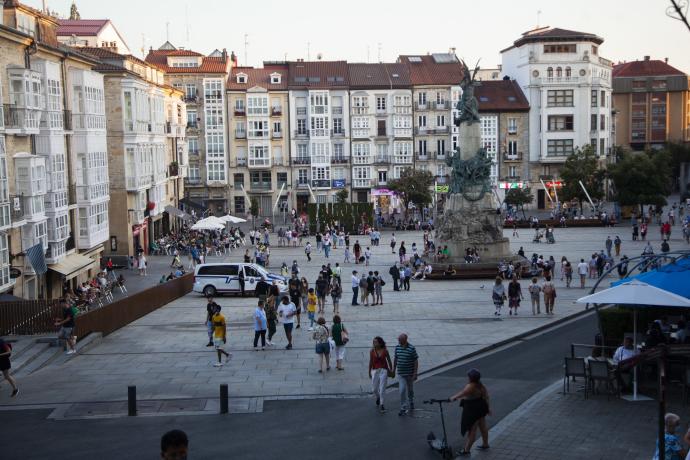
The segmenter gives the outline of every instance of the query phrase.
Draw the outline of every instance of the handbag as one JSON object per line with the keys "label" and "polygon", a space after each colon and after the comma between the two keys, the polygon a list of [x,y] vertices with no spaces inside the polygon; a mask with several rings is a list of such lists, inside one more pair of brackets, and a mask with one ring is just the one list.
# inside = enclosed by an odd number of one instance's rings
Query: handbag
{"label": "handbag", "polygon": [[349,341],[349,335],[347,331],[341,325],[341,341],[343,344],[344,345],[348,343]]}
{"label": "handbag", "polygon": [[380,281],[380,284],[382,287],[386,285],[386,283],[382,278]]}
{"label": "handbag", "polygon": [[336,346],[335,341],[330,337],[329,336],[328,343],[330,347],[330,352],[333,352]]}

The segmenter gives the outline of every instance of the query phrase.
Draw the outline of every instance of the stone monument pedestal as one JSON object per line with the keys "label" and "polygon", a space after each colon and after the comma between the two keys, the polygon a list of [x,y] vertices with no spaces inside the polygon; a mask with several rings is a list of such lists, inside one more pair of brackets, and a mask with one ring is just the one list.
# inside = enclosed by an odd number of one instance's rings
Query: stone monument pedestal
{"label": "stone monument pedestal", "polygon": [[450,263],[463,263],[466,248],[472,248],[477,250],[480,256],[480,262],[493,263],[503,259],[507,260],[513,257],[510,250],[509,239],[504,237],[502,231],[502,216],[497,213],[497,207],[494,203],[491,195],[486,194],[478,201],[467,200],[462,194],[451,194],[447,197],[443,215],[439,219],[437,227],[437,240],[439,245],[447,245],[451,256]]}

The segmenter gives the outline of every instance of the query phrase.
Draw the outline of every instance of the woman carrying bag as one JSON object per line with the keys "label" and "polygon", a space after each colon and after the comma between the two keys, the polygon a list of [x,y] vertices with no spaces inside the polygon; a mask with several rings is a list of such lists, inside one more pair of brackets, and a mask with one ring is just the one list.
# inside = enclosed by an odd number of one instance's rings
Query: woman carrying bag
{"label": "woman carrying bag", "polygon": [[340,316],[336,314],[333,318],[333,324],[331,332],[331,336],[334,342],[335,346],[336,370],[344,370],[342,363],[344,359],[345,351],[345,346],[349,341],[349,334],[341,320]]}
{"label": "woman carrying bag", "polygon": [[462,415],[461,420],[461,436],[468,434],[464,447],[459,453],[460,456],[469,456],[471,448],[475,441],[478,429],[480,431],[483,443],[478,448],[484,450],[489,449],[488,434],[488,430],[486,424],[485,417],[491,414],[489,403],[489,396],[486,388],[481,382],[481,375],[479,371],[475,369],[471,369],[468,373],[468,382],[462,390],[449,398],[452,402],[461,398]]}
{"label": "woman carrying bag", "polygon": [[370,352],[369,371],[368,369],[369,376],[372,380],[373,393],[376,398],[376,405],[382,413],[385,412],[384,401],[385,390],[387,385],[387,379],[395,376],[390,356],[387,350],[385,342],[381,337],[378,336],[373,339],[373,346]]}

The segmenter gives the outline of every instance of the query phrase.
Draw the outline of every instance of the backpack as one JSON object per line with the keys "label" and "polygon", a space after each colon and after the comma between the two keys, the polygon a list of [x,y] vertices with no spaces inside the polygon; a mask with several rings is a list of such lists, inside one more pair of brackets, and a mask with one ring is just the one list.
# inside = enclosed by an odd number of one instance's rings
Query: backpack
{"label": "backpack", "polygon": [[552,295],[554,292],[554,286],[549,282],[550,283],[545,283],[543,287],[543,291],[545,295]]}
{"label": "backpack", "polygon": [[360,288],[366,288],[367,286],[367,282],[366,278],[360,278],[359,285]]}

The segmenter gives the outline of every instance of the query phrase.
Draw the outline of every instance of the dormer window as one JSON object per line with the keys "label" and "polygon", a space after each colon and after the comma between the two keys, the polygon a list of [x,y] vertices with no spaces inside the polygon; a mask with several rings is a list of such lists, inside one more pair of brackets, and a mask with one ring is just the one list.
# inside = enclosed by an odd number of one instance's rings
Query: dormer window
{"label": "dormer window", "polygon": [[271,80],[271,84],[280,84],[281,82],[281,75],[278,73],[272,73],[270,76]]}
{"label": "dormer window", "polygon": [[247,74],[242,73],[238,73],[236,77],[236,80],[238,84],[246,84],[247,82]]}

